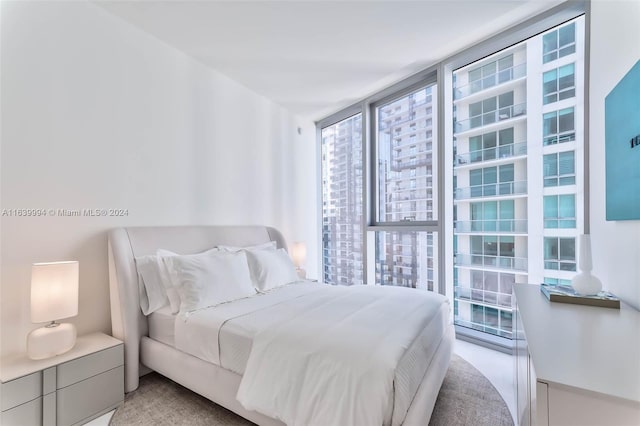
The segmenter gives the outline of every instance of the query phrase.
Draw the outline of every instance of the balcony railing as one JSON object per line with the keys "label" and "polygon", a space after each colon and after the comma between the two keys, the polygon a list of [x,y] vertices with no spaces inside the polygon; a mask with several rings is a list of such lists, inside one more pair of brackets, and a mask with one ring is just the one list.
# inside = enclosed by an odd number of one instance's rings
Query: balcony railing
{"label": "balcony railing", "polygon": [[551,229],[567,229],[576,228],[576,217],[570,218],[571,217],[558,218],[544,217],[544,227]]}
{"label": "balcony railing", "polygon": [[571,271],[574,272],[576,271],[576,260],[567,259],[561,260],[545,259],[544,264],[544,269],[549,270]]}
{"label": "balcony railing", "polygon": [[469,187],[456,188],[455,191],[454,198],[458,200],[481,197],[502,196],[526,194],[527,192],[527,181],[518,181],[516,182],[508,182],[473,186]]}
{"label": "balcony railing", "polygon": [[511,144],[478,150],[456,155],[456,166],[500,159],[508,158],[527,154],[527,142],[520,142],[522,143]]}
{"label": "balcony railing", "polygon": [[398,193],[394,192],[387,195],[388,202],[398,202],[411,201],[416,202],[425,201],[433,201],[433,192],[427,193],[425,191],[418,192],[408,192],[410,193],[402,192]]}
{"label": "balcony railing", "polygon": [[500,71],[496,73],[482,78],[464,86],[454,88],[454,99],[457,100],[461,99],[470,95],[500,84],[517,79],[526,75],[526,63],[522,63]]}
{"label": "balcony railing", "polygon": [[488,267],[509,270],[526,272],[528,268],[528,258],[523,258],[504,256],[498,256],[467,254],[459,253],[455,255],[455,265],[461,266],[482,267]]}
{"label": "balcony railing", "polygon": [[482,220],[458,221],[454,223],[455,232],[460,233],[489,233],[493,232],[498,233],[527,233],[528,220],[524,219],[511,219],[507,220],[503,219],[497,220]]}
{"label": "balcony railing", "polygon": [[526,103],[519,104],[503,107],[493,111],[489,111],[462,121],[456,121],[454,124],[454,133],[458,133],[477,128],[498,122],[526,114]]}
{"label": "balcony railing", "polygon": [[419,149],[409,149],[405,146],[400,148],[394,148],[394,153],[393,157],[391,161],[410,161],[411,158],[415,158],[419,155],[425,155],[429,160],[432,156],[432,150],[421,146]]}
{"label": "balcony railing", "polygon": [[[431,165],[433,161],[432,158],[424,158],[420,159],[405,161],[392,161],[390,167],[391,171],[398,171],[415,168],[423,166]],[[428,174],[432,174],[431,170],[428,170]]]}
{"label": "balcony railing", "polygon": [[570,142],[575,140],[575,131],[571,130],[573,131],[566,132],[545,137],[543,143],[544,146],[552,145],[561,143]]}
{"label": "balcony railing", "polygon": [[416,210],[410,210],[409,208],[401,209],[401,211],[394,211],[382,213],[379,216],[389,222],[405,222],[424,221],[433,220],[433,207],[425,208],[419,205],[420,208]]}
{"label": "balcony railing", "polygon": [[[391,132],[386,132],[388,135],[392,136],[395,143],[403,142],[403,144],[412,144],[416,143],[420,141],[425,141],[433,138],[432,124],[429,126],[423,125],[419,127],[410,125],[402,128],[404,129],[397,132],[397,127],[394,131],[392,135]],[[414,141],[405,137],[410,136],[415,135]]]}
{"label": "balcony railing", "polygon": [[481,289],[456,286],[454,289],[454,296],[456,300],[461,300],[471,302],[479,303],[496,307],[503,310],[512,311],[512,305],[511,294],[497,292]]}
{"label": "balcony railing", "polygon": [[[425,105],[431,104],[433,100],[431,95],[429,95],[419,101],[411,100],[405,98],[397,102],[383,106],[379,108],[380,119],[384,120],[396,117],[395,116],[414,111]],[[402,104],[407,108],[402,108],[396,109],[397,104]]]}
{"label": "balcony railing", "polygon": [[[425,118],[433,116],[433,111],[424,111],[420,110],[420,113],[416,113],[412,110],[408,111],[401,111],[397,113],[387,117],[379,117],[378,124],[378,130],[383,131],[396,128],[410,122],[414,122],[426,119]],[[428,128],[433,123],[426,123]]]}

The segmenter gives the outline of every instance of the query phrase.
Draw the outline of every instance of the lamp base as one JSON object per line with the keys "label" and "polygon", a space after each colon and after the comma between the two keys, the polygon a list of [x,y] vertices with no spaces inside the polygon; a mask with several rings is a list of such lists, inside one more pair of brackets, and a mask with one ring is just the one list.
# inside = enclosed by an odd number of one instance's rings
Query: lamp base
{"label": "lamp base", "polygon": [[67,323],[58,324],[53,322],[53,324],[33,330],[28,334],[27,343],[27,354],[29,358],[34,360],[47,358],[62,354],[72,349],[75,344],[77,335],[76,328],[73,324]]}
{"label": "lamp base", "polygon": [[589,272],[585,271],[580,273],[573,277],[572,282],[572,286],[576,293],[580,295],[595,295],[599,293],[602,289],[602,284],[600,280]]}
{"label": "lamp base", "polygon": [[306,279],[306,270],[300,267],[297,267],[296,270],[297,274],[300,279]]}

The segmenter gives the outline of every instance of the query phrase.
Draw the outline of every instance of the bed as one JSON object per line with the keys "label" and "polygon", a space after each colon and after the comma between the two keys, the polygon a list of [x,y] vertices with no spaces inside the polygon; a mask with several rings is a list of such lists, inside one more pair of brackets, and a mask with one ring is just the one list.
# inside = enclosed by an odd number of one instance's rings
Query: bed
{"label": "bed", "polygon": [[[282,234],[274,228],[258,226],[186,226],[182,227],[136,227],[113,229],[108,236],[108,246],[112,331],[125,345],[125,392],[136,390],[140,375],[155,371],[261,426],[283,425],[282,419],[292,419],[289,414],[259,404],[264,394],[284,392],[277,402],[300,394],[310,397],[284,407],[284,411],[319,403],[316,399],[328,398],[323,404],[360,403],[357,399],[349,400],[350,391],[366,404],[358,410],[346,408],[357,416],[353,421],[341,420],[340,424],[373,423],[396,425],[424,425],[430,417],[451,357],[454,335],[448,303],[437,296],[423,296],[413,290],[381,286],[334,287],[307,281],[296,282],[256,296],[209,308],[182,317],[161,309],[148,316],[141,314],[136,258],[164,249],[185,255],[203,252],[217,246],[253,246],[272,241],[280,248],[288,248]],[[371,383],[352,390],[347,373],[328,370],[326,362],[313,370],[308,361],[331,344],[353,355],[349,369],[361,369]],[[288,424],[321,424],[326,417],[310,408]],[[385,382],[377,377],[390,379],[383,396],[372,386]],[[291,342],[295,335],[295,345],[302,345],[305,358],[288,348]],[[410,303],[413,309],[397,309]],[[331,317],[332,324],[325,323],[325,317]],[[307,346],[316,351],[310,356]],[[383,353],[374,357],[365,353]],[[265,392],[265,384],[269,384],[270,392]],[[372,399],[364,399],[370,390]]]}

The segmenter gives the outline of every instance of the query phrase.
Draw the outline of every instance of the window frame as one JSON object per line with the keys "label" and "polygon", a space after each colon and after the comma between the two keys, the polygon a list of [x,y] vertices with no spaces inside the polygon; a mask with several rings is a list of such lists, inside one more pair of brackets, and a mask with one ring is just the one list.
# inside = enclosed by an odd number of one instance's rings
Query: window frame
{"label": "window frame", "polygon": [[[576,229],[577,224],[576,205],[575,193],[571,193],[565,194],[562,193],[558,194],[543,195],[543,229],[555,230],[570,229]],[[573,216],[562,216],[561,209],[561,197],[573,197]],[[555,216],[548,216],[546,211],[547,201],[550,200],[554,200],[555,210]],[[559,225],[564,222],[573,222],[573,226],[561,226]],[[555,223],[555,226],[547,226],[547,223]]]}
{"label": "window frame", "polygon": [[[560,151],[547,154],[543,154],[542,158],[543,172],[543,188],[559,188],[561,187],[575,185],[577,181],[576,168],[576,160],[575,158],[576,154],[574,149],[570,149],[565,151]],[[565,173],[564,174],[560,173],[560,168],[561,154],[565,154],[568,153],[573,153],[573,173],[569,174]],[[547,175],[546,172],[546,167],[545,158],[555,157],[555,173]],[[570,177],[573,177],[573,183],[560,183],[560,179],[565,179]],[[547,180],[551,180],[555,180],[555,184],[551,185],[546,184]]]}
{"label": "window frame", "polygon": [[[444,61],[442,66],[441,87],[453,87],[453,71],[501,51],[526,39],[545,32],[554,27],[558,26],[585,14],[584,41],[584,68],[580,70],[584,83],[583,97],[584,119],[581,126],[575,126],[577,132],[582,129],[584,171],[582,184],[584,191],[582,205],[576,204],[576,209],[581,209],[583,213],[583,228],[585,233],[589,233],[589,176],[588,172],[589,156],[589,78],[590,48],[590,4],[589,1],[567,2],[551,9],[483,42],[477,44]],[[511,352],[513,345],[512,341],[463,327],[456,326],[456,337],[493,349]],[[453,238],[454,229],[453,210],[449,216],[443,219],[445,227],[445,237],[448,241]],[[447,288],[447,295],[453,298],[454,292],[453,283],[455,279],[455,267],[447,270],[445,279],[451,283]],[[445,178],[444,187],[453,188],[455,179],[452,170]],[[446,140],[452,140],[454,127],[450,129],[444,128],[443,135]],[[447,268],[453,264],[453,255],[447,251],[441,255],[447,258]],[[443,110],[442,115],[449,114],[449,122],[453,122],[453,112]],[[453,204],[453,197],[449,196],[447,200],[447,204]],[[447,162],[453,164],[453,153],[451,153],[451,160]],[[453,103],[453,96],[446,100]],[[453,252],[452,242],[448,249]]]}
{"label": "window frame", "polygon": [[[368,168],[367,175],[368,179],[367,196],[367,223],[365,227],[366,237],[372,242],[368,244],[375,252],[366,259],[372,261],[372,265],[366,268],[375,276],[376,251],[376,232],[432,232],[438,243],[433,246],[437,253],[437,270],[434,274],[434,278],[437,282],[434,291],[444,295],[446,292],[444,280],[444,261],[443,256],[444,232],[441,218],[444,214],[444,208],[443,195],[441,189],[441,171],[444,166],[442,129],[443,121],[441,112],[444,107],[444,103],[442,98],[443,90],[439,82],[439,66],[433,66],[421,72],[382,91],[364,103],[367,109],[368,129]],[[378,149],[377,108],[400,99],[423,88],[436,85],[432,93],[436,100],[432,103],[436,116],[433,124],[432,147],[432,163],[433,167],[432,180],[433,202],[437,204],[433,210],[435,219],[427,221],[387,221],[379,219],[379,194],[378,181],[379,177],[377,165]]]}
{"label": "window frame", "polygon": [[[575,63],[573,62],[549,70],[543,73],[543,86],[542,91],[543,105],[550,105],[576,96],[576,70]],[[560,76],[560,71],[570,67],[572,67],[572,73],[566,75],[571,75],[573,84],[567,87],[561,88],[560,85],[561,78],[566,76]],[[551,82],[555,82],[554,88],[555,89],[545,94],[545,85]],[[545,81],[546,76],[552,73],[556,73],[552,80]],[[574,93],[570,96],[561,98],[562,94],[567,93],[572,91]],[[547,101],[548,97],[552,97],[555,99]]]}
{"label": "window frame", "polygon": [[[572,106],[553,110],[543,114],[543,130],[542,134],[543,138],[543,146],[549,146],[558,145],[564,143],[574,142],[576,140],[575,115],[575,108]],[[573,117],[571,130],[560,131],[561,115],[567,115],[572,113]],[[552,119],[556,127],[556,131],[553,133],[546,133],[546,121],[548,118]],[[560,113],[571,110],[571,111],[564,114]],[[570,139],[566,139],[567,135],[571,137]]]}
{"label": "window frame", "polygon": [[[319,200],[319,214],[318,241],[320,245],[319,255],[320,259],[319,266],[319,273],[324,280],[324,272],[325,268],[324,261],[323,245],[324,239],[323,240],[324,198],[323,194],[322,139],[322,133],[323,129],[327,128],[356,116],[361,113],[361,135],[363,135],[364,127],[364,115],[361,109],[356,107],[352,107],[346,109],[323,120],[316,123],[317,153],[317,158],[319,158],[319,165],[317,174],[319,192],[318,196]],[[363,279],[363,283],[367,283],[366,250],[367,246],[366,242],[366,238],[362,237]],[[366,173],[365,168],[366,166],[363,162],[362,179],[362,187],[363,198],[366,191]],[[362,218],[360,226],[362,231],[366,223],[366,212],[362,209]],[[363,139],[362,144],[362,148],[363,154],[366,150]]]}
{"label": "window frame", "polygon": [[437,90],[432,91],[437,100],[433,103],[436,108],[440,109],[440,88],[437,82],[435,70],[421,80],[369,103],[370,131],[369,145],[370,153],[369,174],[370,196],[368,207],[369,217],[367,231],[387,231],[400,230],[431,231],[435,232],[439,231],[440,206],[438,189],[440,182],[439,176],[440,170],[440,127],[439,123],[434,123],[433,147],[432,162],[435,170],[432,174],[432,185],[434,193],[433,201],[438,203],[434,211],[436,219],[427,221],[390,221],[382,220],[378,217],[379,211],[379,177],[377,163],[379,144],[377,123],[377,108],[400,99],[423,88],[435,85]]}
{"label": "window frame", "polygon": [[[571,237],[553,236],[544,236],[543,245],[544,271],[573,272],[577,272],[577,265],[576,238]],[[573,259],[566,259],[561,255],[562,249],[562,243],[571,240],[573,241]],[[557,252],[555,258],[547,257],[547,241],[549,241],[553,239],[556,243]],[[569,264],[575,267],[572,269],[563,269],[560,267],[564,264]],[[555,264],[558,269],[546,268],[547,262]]]}
{"label": "window frame", "polygon": [[[573,23],[566,26],[559,27],[558,29],[552,32],[545,35],[545,37],[553,36],[556,44],[554,49],[545,52],[544,43],[544,38],[543,41],[543,64],[559,59],[575,52],[576,41],[575,30],[575,26]],[[560,42],[560,30],[566,28],[573,25],[573,42],[561,45]],[[565,50],[571,46],[575,47],[574,48],[573,52],[563,54],[559,54],[564,50]],[[546,57],[553,54],[554,56],[551,60]]]}
{"label": "window frame", "polygon": [[[364,216],[363,235],[365,242],[363,249],[363,257],[365,265],[364,280],[368,283],[369,268],[368,263],[373,257],[367,252],[372,231],[407,231],[412,230],[437,232],[438,267],[438,291],[453,300],[454,267],[449,271],[447,266],[453,264],[454,207],[452,190],[447,193],[446,188],[453,188],[454,177],[448,166],[453,164],[455,154],[446,149],[445,141],[452,139],[453,129],[446,128],[453,124],[452,113],[444,107],[453,102],[452,85],[452,71],[467,65],[585,14],[584,41],[584,69],[579,70],[582,76],[584,119],[581,127],[584,148],[582,184],[584,191],[581,208],[583,215],[583,227],[585,234],[590,232],[589,189],[589,131],[590,4],[588,0],[578,0],[574,2],[565,2],[468,47],[414,74],[327,117],[316,122],[317,140],[321,142],[319,124],[325,125],[347,111],[359,110],[362,114],[363,136],[363,212]],[[437,162],[437,171],[434,175],[434,189],[437,193],[437,221],[423,224],[412,222],[405,224],[390,224],[373,221],[372,209],[378,207],[372,201],[376,186],[371,172],[374,146],[371,141],[375,129],[372,124],[372,105],[386,97],[395,98],[429,81],[435,81],[437,85],[437,102],[433,105],[437,110],[437,134],[433,139],[437,152],[433,160]],[[514,342],[499,337],[455,326],[457,337],[494,349],[510,352]],[[320,211],[317,227],[321,242],[322,228],[322,201],[320,193],[318,207]],[[317,173],[318,188],[322,188],[321,167]],[[318,264],[322,267],[322,251],[318,250]],[[318,143],[318,153],[322,149]]]}

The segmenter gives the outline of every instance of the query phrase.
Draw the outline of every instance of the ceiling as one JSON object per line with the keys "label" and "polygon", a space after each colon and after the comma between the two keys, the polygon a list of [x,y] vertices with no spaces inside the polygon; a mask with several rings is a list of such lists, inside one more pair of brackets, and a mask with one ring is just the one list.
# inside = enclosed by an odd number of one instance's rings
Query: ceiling
{"label": "ceiling", "polygon": [[459,50],[553,6],[562,1],[556,0],[506,0],[334,1],[175,1],[138,0],[134,1],[95,1],[98,5],[136,26],[304,118],[316,120],[351,104],[442,59]]}

